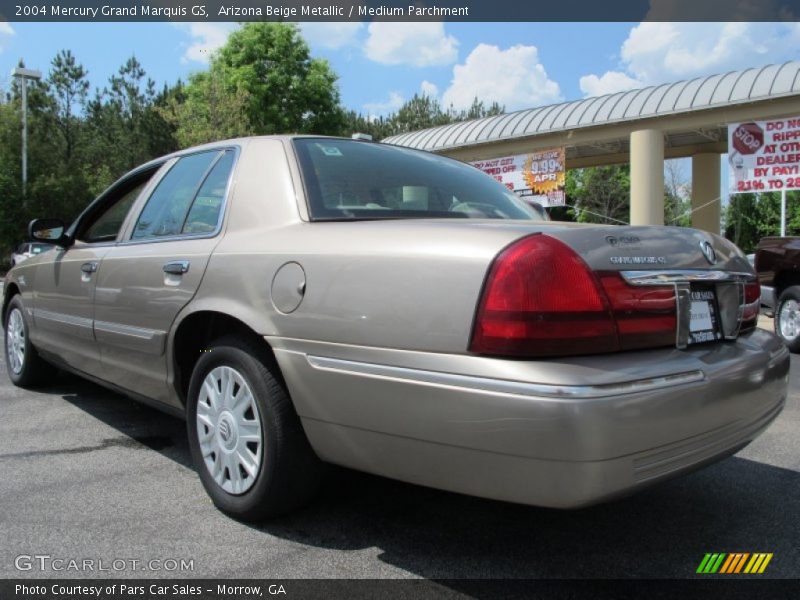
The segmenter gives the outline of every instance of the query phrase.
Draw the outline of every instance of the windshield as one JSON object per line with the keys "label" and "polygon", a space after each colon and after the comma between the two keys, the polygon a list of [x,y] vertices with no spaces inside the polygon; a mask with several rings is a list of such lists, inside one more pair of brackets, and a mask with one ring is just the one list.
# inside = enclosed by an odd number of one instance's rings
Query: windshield
{"label": "windshield", "polygon": [[473,218],[543,220],[540,215],[497,181],[470,165],[429,153],[362,141],[316,138],[300,138],[294,140],[308,195],[311,220],[348,220],[394,218]]}

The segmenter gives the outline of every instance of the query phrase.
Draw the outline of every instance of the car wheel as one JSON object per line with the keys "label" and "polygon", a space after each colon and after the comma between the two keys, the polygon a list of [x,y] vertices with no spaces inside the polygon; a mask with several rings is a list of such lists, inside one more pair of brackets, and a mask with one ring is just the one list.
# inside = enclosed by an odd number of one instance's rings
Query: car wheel
{"label": "car wheel", "polygon": [[50,382],[55,374],[55,368],[41,358],[36,350],[30,342],[28,325],[25,319],[25,313],[20,295],[15,295],[11,300],[8,306],[4,325],[5,337],[5,357],[7,372],[13,384],[22,387],[36,387]]}
{"label": "car wheel", "polygon": [[246,521],[257,521],[293,510],[312,498],[318,489],[321,476],[321,464],[309,444],[272,356],[263,347],[237,337],[224,337],[204,350],[192,373],[187,401],[187,422],[190,450],[202,483],[217,507],[235,517]]}
{"label": "car wheel", "polygon": [[782,338],[789,350],[796,353],[800,351],[800,286],[792,286],[787,288],[780,294],[775,312],[775,332]]}

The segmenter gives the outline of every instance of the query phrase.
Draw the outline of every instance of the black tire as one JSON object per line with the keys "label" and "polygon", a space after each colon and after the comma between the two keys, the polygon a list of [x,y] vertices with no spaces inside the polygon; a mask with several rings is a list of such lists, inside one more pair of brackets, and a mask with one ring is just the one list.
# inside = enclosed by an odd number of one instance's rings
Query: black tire
{"label": "black tire", "polygon": [[[10,379],[14,385],[25,388],[42,386],[51,382],[56,375],[57,371],[54,367],[41,358],[36,349],[32,344],[29,337],[29,325],[20,295],[18,294],[11,299],[6,310],[3,323],[4,331],[4,351],[6,368]],[[12,365],[11,357],[9,355],[9,338],[11,334],[9,330],[9,323],[18,317],[21,321],[24,339],[23,348],[23,357],[21,369],[17,370]]]}
{"label": "black tire", "polygon": [[[269,352],[256,341],[227,335],[213,343],[203,353],[192,371],[187,401],[187,425],[191,454],[202,483],[216,506],[233,517],[246,521],[258,521],[289,512],[308,502],[318,491],[322,473],[322,464],[311,448],[281,377],[277,365]],[[204,381],[217,367],[228,367],[236,371],[249,387],[258,410],[261,423],[261,457],[258,471],[247,490],[238,494],[226,490],[215,479],[206,463],[198,434],[198,407]],[[204,434],[212,436],[222,435],[221,421],[217,421],[214,432],[204,425]],[[228,474],[223,466],[223,484],[230,484]],[[239,444],[237,427],[236,439],[232,443]]]}
{"label": "black tire", "polygon": [[[800,352],[800,286],[790,286],[781,292],[778,298],[775,309],[774,325],[776,334],[782,339],[790,351],[794,353]],[[784,327],[787,318],[791,319],[796,323],[795,327],[790,326]],[[795,332],[793,336],[791,332],[793,328]]]}

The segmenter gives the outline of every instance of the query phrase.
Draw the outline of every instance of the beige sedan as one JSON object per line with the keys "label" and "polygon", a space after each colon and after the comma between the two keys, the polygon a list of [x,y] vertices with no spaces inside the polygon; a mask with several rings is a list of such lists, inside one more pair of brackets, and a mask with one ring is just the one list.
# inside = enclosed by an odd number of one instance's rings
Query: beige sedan
{"label": "beige sedan", "polygon": [[31,223],[31,238],[58,246],[17,266],[6,276],[3,303],[7,372],[15,385],[46,385],[54,365],[186,418],[191,451],[204,486],[218,507],[243,519],[259,519],[290,510],[313,497],[325,461],[423,485],[502,500],[552,507],[578,507],[603,501],[728,456],[756,437],[780,413],[786,398],[789,354],[775,335],[756,328],[759,292],[752,268],[737,247],[720,237],[691,229],[589,226],[550,222],[494,180],[468,165],[426,153],[349,139],[289,136],[232,140],[191,149],[153,161],[122,177],[69,226],[48,218]]}

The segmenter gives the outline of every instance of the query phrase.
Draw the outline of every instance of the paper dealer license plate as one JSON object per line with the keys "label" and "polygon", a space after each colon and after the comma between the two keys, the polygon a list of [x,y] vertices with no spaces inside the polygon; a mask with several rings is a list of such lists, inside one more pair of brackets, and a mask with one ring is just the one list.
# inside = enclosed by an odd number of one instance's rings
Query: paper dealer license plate
{"label": "paper dealer license plate", "polygon": [[690,317],[690,328],[689,343],[692,344],[715,341],[721,339],[721,334],[719,330],[716,308],[716,298],[713,290],[709,289],[699,289],[691,288],[691,294]]}

